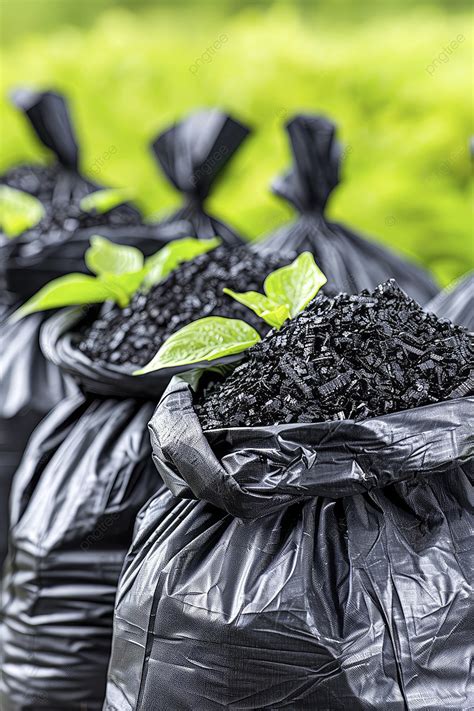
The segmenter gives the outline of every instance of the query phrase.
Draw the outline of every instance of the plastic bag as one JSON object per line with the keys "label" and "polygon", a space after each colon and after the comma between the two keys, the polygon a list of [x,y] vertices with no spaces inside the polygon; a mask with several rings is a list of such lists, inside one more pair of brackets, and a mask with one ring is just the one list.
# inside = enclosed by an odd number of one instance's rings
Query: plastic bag
{"label": "plastic bag", "polygon": [[324,117],[309,115],[297,115],[286,124],[294,160],[291,170],[273,183],[273,192],[293,205],[299,214],[296,220],[284,226],[258,244],[260,250],[271,253],[302,252],[308,250],[312,252],[318,265],[330,280],[341,292],[357,293],[364,289],[371,290],[389,278],[394,278],[402,289],[423,305],[438,292],[438,288],[425,271],[378,244],[362,237],[340,224],[331,222],[326,219],[324,212],[331,193],[338,183],[341,155],[341,148],[335,136],[335,125]]}
{"label": "plastic bag", "polygon": [[162,484],[152,463],[147,425],[161,390],[156,378],[135,378],[116,368],[99,368],[77,351],[68,336],[70,327],[84,315],[81,309],[61,311],[46,322],[42,335],[44,350],[54,363],[78,381],[82,391],[71,395],[56,406],[34,431],[14,480],[11,498],[11,522],[9,551],[5,565],[2,595],[2,622],[3,674],[0,686],[0,707],[5,710],[64,709],[99,711],[102,707],[111,637],[113,608],[117,581],[125,554],[130,544],[136,513]]}
{"label": "plastic bag", "polygon": [[470,496],[474,471],[471,428],[468,423],[474,398],[454,400],[355,423],[351,421],[214,430],[204,434],[193,408],[189,377],[175,377],[150,422],[154,461],[170,491],[157,493],[139,515],[134,540],[123,568],[116,599],[113,641],[105,710],[138,711],[159,707],[187,711],[286,709],[329,711],[384,709],[469,709],[474,701],[469,664],[471,641],[469,620],[472,613],[471,565],[473,512]]}
{"label": "plastic bag", "polygon": [[173,125],[158,136],[152,145],[153,152],[166,176],[184,198],[184,205],[168,219],[173,221],[183,218],[192,224],[195,236],[203,239],[218,235],[226,244],[236,244],[242,241],[235,231],[206,212],[204,203],[217,178],[249,132],[248,128],[225,113],[216,109],[200,111],[192,114],[180,122]]}
{"label": "plastic bag", "polygon": [[104,215],[89,215],[80,209],[80,199],[99,188],[79,174],[79,151],[67,104],[64,97],[54,92],[36,92],[26,89],[20,89],[12,93],[13,103],[27,118],[33,131],[44,145],[53,152],[56,161],[48,166],[36,165],[22,165],[14,167],[1,177],[1,183],[34,195],[42,202],[45,214],[37,225],[17,237],[9,238],[5,235],[0,235],[0,249],[2,264],[3,287],[19,296],[29,297],[51,279],[77,268],[76,262],[80,260],[82,255],[77,255],[78,242],[76,233],[88,227],[141,224],[140,214],[129,205],[118,206]]}
{"label": "plastic bag", "polygon": [[97,232],[113,241],[136,246],[149,256],[173,238],[188,236],[192,228],[185,222],[151,226],[142,224],[139,213],[129,205],[118,206],[104,215],[86,215],[78,210],[79,199],[98,188],[78,173],[79,151],[65,98],[53,92],[38,93],[22,89],[14,94],[14,102],[27,116],[35,133],[56,156],[56,163],[49,166],[22,166],[12,169],[1,178],[0,182],[42,197],[46,215],[38,226],[12,239],[0,234],[0,281],[2,286],[0,324],[0,363],[2,375],[0,385],[0,570],[6,552],[8,519],[8,499],[12,476],[17,468],[31,432],[48,411],[74,389],[55,365],[45,360],[39,347],[39,331],[48,314],[31,316],[15,324],[5,323],[9,313],[50,280],[71,272],[85,271],[84,256],[91,236]]}
{"label": "plastic bag", "polygon": [[[18,466],[30,435],[36,426],[52,407],[75,389],[74,385],[55,364],[45,359],[41,350],[39,337],[41,326],[50,315],[46,312],[29,316],[15,323],[8,323],[6,319],[13,309],[11,305],[4,310],[4,320],[0,322],[0,366],[1,370],[0,387],[0,571],[6,553],[8,518],[8,498],[12,478]],[[153,233],[137,235],[137,230],[101,230],[101,234],[121,243],[137,246],[148,256],[165,244],[169,238],[186,237],[190,232],[185,222],[155,228]],[[83,254],[89,243],[84,234],[78,237],[77,252],[69,261],[70,271],[83,271]],[[48,262],[48,271],[51,278],[61,275],[54,272],[57,263]],[[26,268],[21,281],[27,282],[30,269]],[[58,253],[57,260],[58,269],[62,263],[62,257]],[[73,239],[63,251],[74,248]],[[65,256],[64,263],[68,261]]]}
{"label": "plastic bag", "polygon": [[82,198],[102,187],[83,177],[79,171],[79,150],[65,97],[53,92],[38,92],[22,89],[13,93],[13,101],[28,119],[34,132],[53,153],[57,161],[50,165],[17,166],[1,176],[0,183],[32,194],[43,202],[45,216],[37,226],[12,239],[0,234],[1,287],[24,299],[28,298],[53,278],[75,271],[84,271],[83,257],[91,235],[98,233],[111,240],[135,245],[148,255],[157,250],[165,243],[176,237],[189,236],[191,224],[179,220],[165,225],[144,225],[137,210],[128,204],[122,204],[102,214],[87,214],[79,207]]}
{"label": "plastic bag", "polygon": [[466,328],[471,332],[474,332],[474,273],[471,272],[462,277],[434,297],[426,306],[426,310],[432,312],[457,324]]}
{"label": "plastic bag", "polygon": [[[99,366],[77,349],[79,323],[87,316],[82,308],[61,310],[42,326],[41,345],[48,360],[77,381],[82,391],[68,397],[48,414],[33,433],[14,479],[11,498],[11,524],[8,555],[5,563],[0,612],[0,668],[4,672],[0,682],[0,707],[6,711],[32,711],[48,709],[100,711],[103,703],[111,641],[114,600],[120,569],[131,541],[135,516],[151,495],[164,488],[152,460],[147,424],[160,397],[176,369],[170,369],[166,375],[154,373],[137,378],[119,366]],[[219,362],[232,362],[230,357]]]}
{"label": "plastic bag", "polygon": [[0,578],[2,564],[6,554],[8,535],[8,503],[12,479],[21,459],[29,437],[44,415],[58,402],[76,389],[73,383],[62,375],[60,371],[45,360],[41,352],[39,342],[39,332],[44,319],[43,314],[36,314],[27,318],[25,322],[12,324],[4,323],[0,325],[0,344],[2,376],[0,380]]}

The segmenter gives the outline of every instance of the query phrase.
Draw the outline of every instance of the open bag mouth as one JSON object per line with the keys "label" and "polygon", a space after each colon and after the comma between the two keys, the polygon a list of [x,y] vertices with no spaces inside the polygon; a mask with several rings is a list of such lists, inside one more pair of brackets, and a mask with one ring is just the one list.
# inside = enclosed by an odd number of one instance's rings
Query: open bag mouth
{"label": "open bag mouth", "polygon": [[95,362],[76,347],[81,337],[80,329],[97,311],[97,307],[84,307],[78,306],[62,309],[46,320],[41,329],[40,344],[45,357],[79,382],[84,391],[98,395],[110,397],[134,397],[142,399],[158,401],[173,377],[178,374],[189,371],[195,371],[198,367],[221,366],[236,362],[243,356],[238,355],[190,365],[163,369],[159,371],[138,376],[132,375],[137,366],[124,367],[102,362]]}
{"label": "open bag mouth", "polygon": [[149,424],[155,465],[169,488],[176,496],[202,499],[240,518],[256,518],[303,500],[317,496],[337,498],[359,494],[406,480],[413,480],[454,467],[460,467],[467,472],[473,470],[474,442],[472,428],[474,397],[454,399],[360,421],[347,420],[267,426],[223,428],[204,432],[194,408],[192,391],[196,381],[196,374],[189,373],[174,378],[163,396]]}

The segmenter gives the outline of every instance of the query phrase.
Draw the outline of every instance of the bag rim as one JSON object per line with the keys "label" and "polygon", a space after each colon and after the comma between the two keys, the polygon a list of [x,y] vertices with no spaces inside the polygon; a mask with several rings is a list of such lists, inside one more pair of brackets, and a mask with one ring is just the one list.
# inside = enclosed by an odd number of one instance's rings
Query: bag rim
{"label": "bag rim", "polygon": [[175,375],[162,397],[149,424],[154,461],[159,473],[173,494],[182,498],[201,498],[239,518],[256,518],[288,505],[317,496],[337,498],[359,494],[407,480],[417,480],[457,464],[461,466],[474,458],[474,443],[469,425],[469,414],[474,404],[474,396],[449,400],[361,421],[345,420],[314,423],[299,423],[254,427],[232,427],[204,431],[194,410],[191,390],[195,389],[198,373]]}
{"label": "bag rim", "polygon": [[76,306],[62,309],[46,320],[40,330],[40,345],[44,356],[62,370],[75,378],[86,392],[112,397],[134,397],[158,401],[172,378],[177,374],[198,369],[229,364],[237,361],[243,356],[239,355],[179,367],[169,368],[135,377],[129,369],[111,364],[97,363],[80,351],[75,344],[75,336],[78,328],[90,312],[91,307]]}

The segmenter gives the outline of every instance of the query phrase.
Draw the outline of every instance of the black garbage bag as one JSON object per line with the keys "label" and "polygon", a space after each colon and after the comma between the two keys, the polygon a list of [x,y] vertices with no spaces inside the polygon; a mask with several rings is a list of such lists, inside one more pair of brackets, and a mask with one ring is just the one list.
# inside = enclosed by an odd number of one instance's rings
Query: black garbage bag
{"label": "black garbage bag", "polygon": [[[0,367],[1,371],[0,386],[0,571],[6,552],[8,520],[8,499],[12,478],[19,464],[31,432],[52,407],[75,389],[74,384],[66,374],[53,363],[45,359],[40,347],[40,328],[50,314],[44,313],[31,315],[17,322],[9,323],[6,318],[14,309],[9,305],[4,314],[4,320],[0,322]],[[148,256],[172,239],[188,236],[190,230],[185,222],[165,226],[156,226],[152,233],[146,228],[100,229],[100,233],[113,241],[137,246]],[[66,260],[71,271],[84,271],[84,253],[89,245],[89,237],[97,231],[92,229],[81,235],[77,235],[76,252],[73,259]],[[62,275],[55,270],[63,267],[59,253],[53,266],[46,254],[44,263],[48,263],[48,273],[52,278]],[[27,285],[29,272],[34,270],[25,268],[21,282]],[[68,243],[65,250],[75,245]],[[22,299],[15,304],[20,305]]]}
{"label": "black garbage bag", "polygon": [[473,519],[470,499],[473,452],[468,418],[474,399],[454,400],[358,422],[345,421],[203,431],[194,410],[189,375],[174,378],[149,425],[156,468],[171,491],[158,493],[138,516],[135,539],[123,568],[116,601],[113,642],[105,709],[125,711],[166,708],[178,711],[230,709],[288,709],[330,711],[349,709],[468,709],[474,700],[469,689],[470,551]]}
{"label": "black garbage bag", "polygon": [[[121,227],[142,224],[140,214],[131,205],[125,204],[117,206],[103,214],[89,214],[81,209],[80,200],[100,187],[82,176],[79,171],[79,150],[66,99],[53,91],[37,92],[26,89],[19,89],[12,93],[13,103],[27,118],[33,131],[43,144],[53,153],[55,159],[50,165],[18,165],[0,177],[1,184],[29,193],[42,202],[44,215],[38,224],[17,237],[9,238],[5,235],[0,235],[0,252],[2,264],[2,287],[24,298],[29,297],[51,279],[76,269],[78,260],[82,258],[84,247],[77,238],[77,233],[92,227],[96,232],[99,227]],[[82,255],[77,256],[78,249],[82,248]]]}
{"label": "black garbage bag", "polygon": [[82,390],[68,396],[50,412],[33,433],[15,477],[12,489],[9,552],[5,563],[1,605],[0,707],[8,711],[64,709],[98,711],[102,708],[111,640],[113,608],[117,582],[123,560],[131,541],[135,515],[153,493],[162,485],[152,461],[147,425],[160,394],[169,380],[156,376],[134,377],[115,367],[97,366],[76,349],[70,331],[83,316],[83,309],[60,311],[43,325],[42,348],[55,365],[79,382]]}
{"label": "black garbage bag", "polygon": [[426,306],[426,310],[432,312],[457,324],[466,328],[471,332],[474,332],[474,273],[472,272],[462,277],[434,297]]}
{"label": "black garbage bag", "polygon": [[90,236],[98,232],[110,240],[136,245],[148,256],[175,237],[189,236],[192,228],[190,224],[179,220],[165,226],[144,224],[138,211],[126,202],[103,213],[83,211],[80,204],[83,198],[102,187],[84,177],[79,171],[79,150],[65,97],[52,91],[38,92],[22,89],[12,93],[13,102],[27,117],[33,130],[45,146],[53,152],[56,160],[49,165],[19,165],[0,177],[0,183],[32,194],[42,202],[45,213],[39,224],[13,239],[0,233],[1,281],[2,288],[25,300],[52,279],[74,271],[84,271],[83,258]]}
{"label": "black garbage bag", "polygon": [[84,254],[92,235],[98,233],[112,241],[137,246],[148,256],[172,239],[190,234],[191,226],[184,222],[151,226],[144,225],[138,212],[129,205],[118,206],[103,214],[90,215],[81,211],[79,200],[99,187],[79,174],[79,151],[65,98],[54,92],[36,92],[22,90],[14,93],[13,100],[17,107],[25,113],[38,137],[55,155],[56,161],[48,166],[23,165],[12,169],[0,178],[0,183],[29,193],[41,200],[45,213],[39,225],[14,238],[0,234],[0,282],[1,286],[0,331],[0,365],[2,375],[0,385],[0,569],[6,553],[8,518],[7,506],[11,481],[32,431],[46,413],[74,389],[55,365],[44,359],[39,347],[39,331],[47,315],[34,315],[12,325],[5,321],[13,309],[51,280],[68,273],[85,271]]}
{"label": "black garbage bag", "polygon": [[343,225],[331,222],[325,217],[325,208],[332,192],[338,183],[341,157],[341,147],[335,136],[336,126],[324,117],[313,115],[297,115],[286,124],[293,155],[293,165],[287,173],[275,181],[272,187],[274,193],[292,204],[299,214],[296,220],[282,227],[259,243],[259,250],[270,253],[278,253],[312,251],[317,263],[328,278],[341,292],[357,293],[364,289],[372,289],[389,278],[394,278],[404,291],[423,305],[438,292],[438,288],[424,270],[405,260],[384,247],[355,233]]}
{"label": "black garbage bag", "polygon": [[[8,554],[5,562],[0,612],[0,708],[4,711],[42,711],[46,710],[99,711],[104,700],[107,668],[110,650],[115,592],[124,557],[131,543],[134,521],[139,510],[153,494],[164,488],[152,460],[147,426],[157,402],[174,374],[183,369],[169,369],[166,374],[154,373],[136,378],[125,367],[95,363],[77,348],[88,319],[93,320],[96,309],[73,308],[60,311],[46,321],[41,330],[41,348],[48,359],[80,385],[80,390],[62,401],[47,415],[33,433],[14,479],[10,503],[11,517]],[[231,356],[215,363],[224,364],[236,359]]]}
{"label": "black garbage bag", "polygon": [[190,222],[194,229],[194,235],[203,239],[218,235],[225,243],[236,244],[242,241],[235,231],[206,212],[204,203],[216,179],[248,134],[250,129],[220,110],[212,109],[196,112],[172,126],[159,135],[152,145],[152,149],[165,175],[175,187],[184,196],[184,205],[168,219],[173,220],[184,219]]}

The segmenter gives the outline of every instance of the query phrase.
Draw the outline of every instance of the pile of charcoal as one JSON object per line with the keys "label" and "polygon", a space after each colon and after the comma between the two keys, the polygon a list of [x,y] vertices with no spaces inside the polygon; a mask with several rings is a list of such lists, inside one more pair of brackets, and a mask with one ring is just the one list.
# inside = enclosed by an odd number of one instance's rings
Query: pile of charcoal
{"label": "pile of charcoal", "polygon": [[51,200],[58,176],[64,170],[58,163],[51,165],[20,165],[10,170],[0,178],[0,183],[4,184],[21,191],[26,192],[36,197],[45,203]]}
{"label": "pile of charcoal", "polygon": [[211,381],[198,396],[196,407],[203,429],[236,426],[249,426],[348,419],[359,420],[467,395],[474,390],[473,347],[466,331],[423,310],[390,280],[371,292],[363,290],[359,295],[317,296],[302,314],[278,331],[274,331],[248,351],[243,362],[226,379]]}
{"label": "pile of charcoal", "polygon": [[164,341],[177,330],[191,322],[210,315],[244,319],[262,333],[268,330],[264,322],[245,307],[223,293],[223,288],[227,287],[236,291],[261,290],[265,279],[269,273],[291,261],[291,257],[262,256],[245,246],[234,248],[221,246],[189,262],[184,263],[163,281],[147,292],[137,292],[127,307],[122,309],[116,306],[106,311],[87,329],[79,346],[80,350],[93,360],[126,366],[143,366],[154,356]]}
{"label": "pile of charcoal", "polygon": [[51,165],[21,165],[10,170],[0,178],[0,183],[32,195],[42,202],[45,212],[42,219],[28,234],[28,240],[36,240],[50,244],[54,239],[54,231],[74,232],[78,229],[106,225],[113,226],[141,224],[139,212],[126,204],[120,205],[103,214],[90,214],[81,210],[80,201],[88,194],[98,189],[94,184],[86,180],[73,171],[67,170],[57,162]]}

